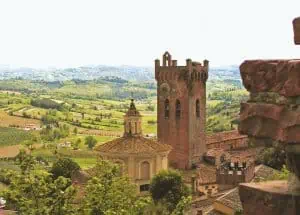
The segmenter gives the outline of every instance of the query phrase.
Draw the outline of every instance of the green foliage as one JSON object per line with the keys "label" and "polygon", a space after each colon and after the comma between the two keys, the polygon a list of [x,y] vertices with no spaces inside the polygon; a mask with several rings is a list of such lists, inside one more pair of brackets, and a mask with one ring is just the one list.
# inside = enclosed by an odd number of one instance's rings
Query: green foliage
{"label": "green foliage", "polygon": [[81,143],[82,142],[80,138],[78,138],[78,140],[77,138],[75,142],[72,142],[72,147],[74,150],[78,150]]}
{"label": "green foliage", "polygon": [[80,170],[80,166],[75,162],[72,159],[68,158],[59,158],[58,160],[54,162],[52,167],[50,171],[53,175],[54,178],[59,178],[57,177],[62,176],[66,178],[71,178],[72,174],[77,171]]}
{"label": "green foliage", "polygon": [[188,197],[189,193],[188,189],[184,183],[181,175],[178,171],[172,170],[163,170],[153,177],[151,181],[150,188],[150,192],[153,199],[156,204],[159,202],[163,203],[167,208],[169,212],[172,212],[183,197]]}
{"label": "green foliage", "polygon": [[15,172],[10,174],[10,183],[7,189],[6,189],[0,194],[7,202],[7,207],[16,210],[21,214],[27,214],[38,215],[43,214],[48,215],[57,214],[55,215],[76,214],[72,203],[75,195],[75,190],[72,186],[70,180],[59,176],[55,181],[47,171],[37,169],[33,161],[33,157],[29,156],[25,156],[21,163],[23,167],[23,171],[20,173]]}
{"label": "green foliage", "polygon": [[92,136],[87,136],[85,139],[85,145],[89,146],[87,147],[91,149],[97,144],[97,140]]}
{"label": "green foliage", "polygon": [[78,133],[78,128],[76,126],[73,130],[73,133],[76,134]]}
{"label": "green foliage", "polygon": [[171,215],[184,215],[186,210],[186,209],[190,207],[192,202],[192,198],[191,196],[185,197],[183,196],[181,200],[180,200],[176,206],[175,210],[173,211],[172,211]]}
{"label": "green foliage", "polygon": [[272,147],[265,148],[259,155],[257,161],[257,163],[261,163],[276,169],[280,170],[286,162],[286,153],[285,153],[283,144],[277,143],[278,142],[274,143]]}
{"label": "green foliage", "polygon": [[53,128],[50,126],[48,126],[41,131],[41,138],[46,141],[52,141],[61,139],[69,136],[70,134],[70,127],[65,124],[63,125],[59,125],[59,127],[57,128]]}
{"label": "green foliage", "polygon": [[291,173],[290,172],[287,168],[286,165],[283,165],[283,166],[280,172],[278,173],[276,173],[272,176],[270,176],[269,180],[288,180],[288,177],[289,179]]}
{"label": "green foliage", "polygon": [[241,210],[236,211],[234,215],[242,215],[243,214],[243,210],[239,209]]}
{"label": "green foliage", "polygon": [[142,215],[143,210],[146,208],[150,201],[148,198],[138,198],[136,185],[131,183],[129,178],[121,176],[119,167],[116,165],[104,160],[100,160],[97,164],[93,171],[93,177],[88,183],[86,187],[86,193],[88,194],[84,199],[81,210],[86,214],[95,215],[102,215],[100,214],[111,215],[116,214],[125,215],[130,214],[135,215]]}
{"label": "green foliage", "polygon": [[62,108],[62,104],[60,104],[50,99],[46,98],[41,98],[43,99],[33,99],[31,100],[31,104],[32,106],[41,107],[47,109],[57,109],[57,110]]}

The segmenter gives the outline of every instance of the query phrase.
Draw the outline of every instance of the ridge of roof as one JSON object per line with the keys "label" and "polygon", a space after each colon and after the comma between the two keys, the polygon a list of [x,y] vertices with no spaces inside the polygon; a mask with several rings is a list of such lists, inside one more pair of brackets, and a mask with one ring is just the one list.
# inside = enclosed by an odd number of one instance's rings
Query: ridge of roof
{"label": "ridge of roof", "polygon": [[164,144],[159,143],[150,139],[145,138],[141,136],[131,136],[129,137],[123,137],[112,140],[96,147],[95,150],[97,151],[109,153],[141,153],[152,154],[158,152],[167,152],[171,150],[172,148],[170,145]]}

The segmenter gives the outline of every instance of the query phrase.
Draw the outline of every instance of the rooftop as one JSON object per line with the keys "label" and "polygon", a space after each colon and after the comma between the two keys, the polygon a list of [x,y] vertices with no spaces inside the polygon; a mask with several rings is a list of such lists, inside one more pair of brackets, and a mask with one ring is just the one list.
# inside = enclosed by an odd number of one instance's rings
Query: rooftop
{"label": "rooftop", "polygon": [[207,135],[206,140],[207,138],[207,144],[210,144],[217,143],[229,140],[235,139],[246,138],[247,136],[248,135],[243,135],[239,134],[238,130],[232,130],[234,131],[229,131],[216,133],[211,135]]}
{"label": "rooftop", "polygon": [[154,154],[158,152],[167,152],[171,150],[172,148],[170,145],[164,144],[159,143],[150,139],[145,138],[141,136],[134,136],[130,137],[121,137],[105,143],[96,147],[95,150],[98,151],[106,153],[117,153],[138,154]]}
{"label": "rooftop", "polygon": [[244,209],[242,207],[242,206],[239,195],[239,190],[238,188],[234,188],[234,189],[230,191],[224,195],[220,197],[215,201],[219,203],[220,203],[226,206],[235,210],[236,211]]}
{"label": "rooftop", "polygon": [[202,163],[200,163],[198,168],[197,171],[197,179],[200,184],[212,184],[216,183],[216,167],[214,165],[210,165]]}

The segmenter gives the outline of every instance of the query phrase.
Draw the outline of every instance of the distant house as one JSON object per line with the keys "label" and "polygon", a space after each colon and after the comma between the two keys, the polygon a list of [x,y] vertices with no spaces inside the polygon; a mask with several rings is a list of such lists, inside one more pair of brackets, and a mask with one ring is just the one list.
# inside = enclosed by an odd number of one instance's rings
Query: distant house
{"label": "distant house", "polygon": [[204,164],[200,164],[197,170],[197,174],[195,182],[194,181],[196,190],[197,191],[204,195],[209,196],[213,195],[219,192],[219,187],[217,183],[216,176],[216,170],[215,166],[211,165]]}
{"label": "distant house", "polygon": [[211,135],[207,135],[206,140],[208,149],[219,148],[226,150],[228,150],[244,148],[248,147],[248,136],[239,134],[238,130],[232,130],[234,131],[229,131],[216,133]]}
{"label": "distant house", "polygon": [[41,127],[39,125],[35,124],[26,124],[24,128],[25,131],[37,130],[41,130]]}
{"label": "distant house", "polygon": [[70,148],[72,144],[70,143],[72,142],[67,142],[69,141],[62,143],[58,144],[58,147],[63,148]]}

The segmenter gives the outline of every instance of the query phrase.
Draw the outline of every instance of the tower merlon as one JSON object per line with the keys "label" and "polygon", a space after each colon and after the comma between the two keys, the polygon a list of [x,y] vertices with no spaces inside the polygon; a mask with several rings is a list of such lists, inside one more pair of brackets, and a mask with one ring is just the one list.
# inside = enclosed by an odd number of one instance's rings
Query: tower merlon
{"label": "tower merlon", "polygon": [[157,59],[155,61],[155,68],[161,67],[160,66],[160,61],[161,60]]}
{"label": "tower merlon", "polygon": [[172,60],[172,66],[176,67],[177,65],[177,60]]}

